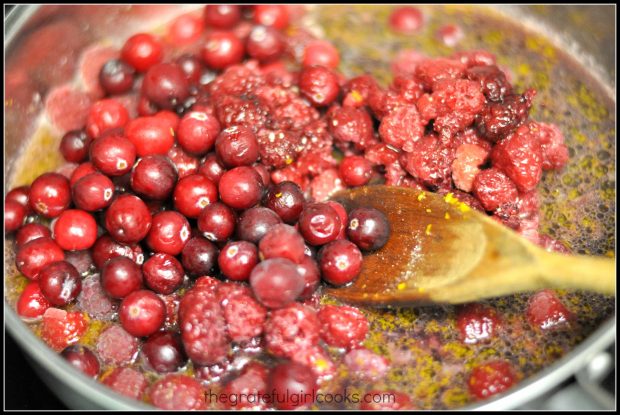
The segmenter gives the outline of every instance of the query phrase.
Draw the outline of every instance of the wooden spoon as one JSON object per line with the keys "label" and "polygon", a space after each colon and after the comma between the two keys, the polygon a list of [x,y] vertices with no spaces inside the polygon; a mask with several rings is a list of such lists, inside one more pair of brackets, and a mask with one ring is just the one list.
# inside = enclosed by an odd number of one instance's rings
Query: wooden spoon
{"label": "wooden spoon", "polygon": [[361,274],[350,286],[327,289],[329,294],[344,301],[368,305],[399,305],[433,303],[461,303],[546,288],[563,288],[593,291],[615,296],[615,259],[550,253],[534,245],[500,223],[460,202],[452,194],[442,195],[406,188],[383,186],[366,186],[336,193],[331,199],[343,204],[347,210],[363,206],[376,208],[384,213],[390,222],[391,234],[387,244],[378,251],[365,255]]}

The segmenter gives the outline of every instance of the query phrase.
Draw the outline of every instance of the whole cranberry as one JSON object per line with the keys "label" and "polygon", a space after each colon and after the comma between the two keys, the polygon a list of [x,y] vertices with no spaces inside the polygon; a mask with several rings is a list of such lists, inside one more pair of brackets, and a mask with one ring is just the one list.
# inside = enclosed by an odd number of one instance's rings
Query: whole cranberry
{"label": "whole cranberry", "polygon": [[59,306],[64,306],[76,299],[81,290],[81,279],[80,275],[74,266],[65,261],[58,261],[46,265],[41,271],[38,279],[42,294],[52,305]]}
{"label": "whole cranberry", "polygon": [[187,359],[179,335],[173,332],[158,332],[148,337],[141,349],[141,353],[147,366],[159,373],[166,373],[176,371],[184,365]]}
{"label": "whole cranberry", "polygon": [[16,202],[24,206],[28,209],[30,209],[29,200],[30,186],[21,186],[14,188],[7,193],[5,197],[5,201],[11,200]]}
{"label": "whole cranberry", "polygon": [[102,289],[112,298],[123,298],[133,292],[138,290],[142,287],[143,275],[139,265],[131,259],[124,256],[118,256],[110,259],[105,263],[101,269],[101,274],[100,276]]}
{"label": "whole cranberry", "polygon": [[211,241],[199,236],[195,236],[188,241],[182,251],[182,262],[183,266],[188,273],[195,276],[208,275],[211,273],[216,264],[218,253],[218,248]]}
{"label": "whole cranberry", "polygon": [[198,228],[205,238],[214,242],[223,242],[230,238],[234,232],[235,228],[236,218],[234,212],[227,206],[220,202],[216,202],[205,207],[198,218],[197,224]]}
{"label": "whole cranberry", "polygon": [[133,195],[125,194],[118,197],[110,206],[107,210],[105,216],[105,226],[107,230],[114,239],[119,242],[129,244],[136,243],[145,238],[151,227],[152,218],[148,208],[141,199]]}
{"label": "whole cranberry", "polygon": [[199,173],[210,179],[213,183],[218,184],[221,177],[226,170],[221,161],[217,157],[215,153],[209,153],[205,158],[200,166],[198,170]]}
{"label": "whole cranberry", "polygon": [[55,221],[52,228],[55,241],[63,249],[68,251],[73,250],[83,250],[91,248],[97,239],[97,224],[93,216],[86,211],[75,209],[64,210]]}
{"label": "whole cranberry", "polygon": [[215,4],[205,6],[204,18],[207,25],[218,29],[232,29],[241,19],[241,7],[238,5]]}
{"label": "whole cranberry", "polygon": [[319,253],[319,265],[323,279],[332,284],[338,286],[344,285],[354,280],[359,274],[361,270],[363,258],[359,248],[353,243],[347,240],[336,240],[324,246]]}
{"label": "whole cranberry", "polygon": [[66,360],[74,367],[83,373],[90,377],[96,378],[99,374],[100,370],[100,363],[95,355],[88,347],[81,345],[70,345],[61,352],[61,356]]}
{"label": "whole cranberry", "polygon": [[301,72],[299,78],[299,86],[301,95],[308,99],[313,106],[320,107],[328,106],[336,100],[340,92],[338,76],[330,69],[320,66],[314,66],[310,67],[305,67]]}
{"label": "whole cranberry", "polygon": [[252,271],[258,262],[258,252],[256,247],[253,243],[245,241],[235,241],[227,243],[219,254],[218,263],[220,270],[227,278],[237,281],[247,281]]}
{"label": "whole cranberry", "polygon": [[317,289],[320,283],[321,277],[320,272],[316,261],[311,257],[306,254],[298,265],[298,271],[302,276],[304,280],[304,289],[297,299],[302,300],[309,299],[314,293]]}
{"label": "whole cranberry", "polygon": [[344,182],[349,186],[362,186],[367,184],[371,179],[373,171],[372,164],[369,160],[362,156],[352,155],[354,156],[348,156],[343,159],[339,167],[339,173]]}
{"label": "whole cranberry", "polygon": [[332,241],[337,238],[341,228],[341,220],[336,210],[327,203],[313,203],[305,205],[299,218],[299,230],[307,242],[311,245],[322,245]]}
{"label": "whole cranberry", "polygon": [[235,209],[247,209],[257,204],[262,199],[263,185],[260,175],[251,167],[245,166],[241,166],[232,169],[224,173],[220,179],[219,184],[219,191],[221,200],[229,206]]}
{"label": "whole cranberry", "polygon": [[333,69],[337,68],[340,62],[339,52],[330,42],[323,40],[316,40],[308,43],[304,50],[302,61],[303,66],[313,66],[317,65]]}
{"label": "whole cranberry", "polygon": [[282,35],[277,29],[271,27],[258,25],[254,27],[247,38],[246,45],[247,52],[250,57],[264,63],[276,60],[282,55],[285,49],[286,45]]}
{"label": "whole cranberry", "polygon": [[51,237],[51,233],[47,226],[37,223],[30,223],[22,226],[17,232],[15,237],[15,241],[17,248],[33,240],[44,237]]}
{"label": "whole cranberry", "polygon": [[371,251],[379,249],[387,243],[390,235],[390,228],[389,223],[385,215],[377,209],[365,207],[357,208],[350,212],[347,233],[348,238],[360,248],[365,251]]}
{"label": "whole cranberry", "polygon": [[172,162],[175,165],[179,178],[183,178],[189,175],[198,173],[199,171],[200,160],[186,152],[178,145],[173,145],[175,146],[171,147],[167,154],[168,157]]}
{"label": "whole cranberry", "polygon": [[254,7],[254,21],[258,24],[272,27],[279,30],[284,29],[289,25],[289,13],[287,7],[288,6],[275,4],[261,4]]}
{"label": "whole cranberry", "polygon": [[74,163],[81,163],[88,157],[88,153],[90,142],[91,141],[87,134],[82,130],[73,130],[66,133],[62,138],[60,144],[60,151],[66,161]]}
{"label": "whole cranberry", "polygon": [[125,297],[121,303],[119,310],[120,321],[123,328],[130,334],[136,337],[146,337],[156,332],[163,326],[166,315],[166,308],[165,304],[161,298],[151,291],[145,290],[140,290],[132,293]]}
{"label": "whole cranberry", "polygon": [[164,118],[153,116],[135,118],[128,124],[125,130],[125,134],[128,140],[132,142],[135,146],[137,154],[141,157],[155,154],[166,155],[172,147],[174,143],[174,131],[171,127],[169,121]]}
{"label": "whole cranberry", "polygon": [[138,101],[137,108],[137,114],[142,117],[147,116],[154,116],[158,112],[159,108],[145,96],[141,94]]}
{"label": "whole cranberry", "polygon": [[109,176],[122,176],[130,171],[136,159],[136,147],[131,141],[124,137],[119,135],[108,135],[94,141],[90,147],[90,159],[94,166],[103,173]]}
{"label": "whole cranberry", "polygon": [[31,281],[26,286],[20,295],[16,305],[16,310],[19,316],[24,319],[36,319],[42,316],[51,305],[42,293],[39,283],[35,281]]}
{"label": "whole cranberry", "polygon": [[86,131],[89,136],[94,139],[99,138],[104,132],[125,126],[129,120],[129,114],[126,108],[118,101],[114,99],[106,99],[95,102],[91,107],[86,122]]}
{"label": "whole cranberry", "polygon": [[189,96],[189,84],[182,69],[176,63],[161,63],[153,65],[149,68],[144,77],[141,90],[145,97],[155,104],[160,108],[167,109],[173,109],[184,101]]}
{"label": "whole cranberry", "polygon": [[218,193],[216,185],[203,175],[195,174],[182,178],[177,184],[174,190],[173,198],[175,208],[184,215],[190,218],[197,218],[206,206],[217,201]]}
{"label": "whole cranberry", "polygon": [[160,62],[163,57],[163,48],[161,42],[151,35],[144,33],[139,33],[129,38],[124,45],[121,51],[121,58],[139,72],[145,72],[152,66]]}
{"label": "whole cranberry", "polygon": [[152,225],[150,230],[146,237],[146,242],[150,248],[157,252],[164,253],[172,255],[176,255],[180,254],[183,248],[190,238],[191,234],[191,229],[188,221],[183,215],[178,212],[172,211],[163,211],[154,215],[152,219]]}
{"label": "whole cranberry", "polygon": [[17,249],[15,262],[18,269],[24,276],[32,280],[37,280],[42,269],[49,264],[55,262],[64,260],[64,252],[53,239],[46,237],[42,237],[30,241],[24,244]]}
{"label": "whole cranberry", "polygon": [[92,256],[95,267],[100,270],[109,259],[120,256],[128,257],[140,266],[144,261],[144,256],[140,245],[134,245],[132,246],[124,245],[114,240],[110,235],[104,234],[96,241],[92,248]]}
{"label": "whole cranberry", "polygon": [[72,192],[74,204],[80,209],[92,212],[106,208],[110,204],[115,193],[115,187],[113,182],[106,175],[96,172],[87,175],[78,180],[72,187]]}
{"label": "whole cranberry", "polygon": [[340,219],[341,223],[341,228],[339,233],[336,239],[344,239],[347,237],[346,232],[348,221],[348,215],[346,210],[343,205],[335,201],[330,200],[325,202],[332,207],[337,213]]}
{"label": "whole cranberry", "polygon": [[282,222],[276,213],[269,209],[264,207],[256,206],[243,212],[239,219],[237,227],[237,237],[242,240],[248,241],[257,244],[272,227]]}
{"label": "whole cranberry", "polygon": [[145,282],[147,286],[157,293],[166,295],[172,293],[178,289],[183,282],[184,272],[182,265],[174,256],[163,253],[157,253],[149,258],[143,265],[142,268]]}
{"label": "whole cranberry", "polygon": [[390,15],[389,22],[391,29],[396,32],[404,34],[410,34],[414,33],[420,29],[423,23],[423,15],[419,8],[411,6],[402,6],[394,9]]}
{"label": "whole cranberry", "polygon": [[167,157],[159,155],[151,155],[140,158],[132,170],[130,183],[132,188],[138,195],[155,200],[165,200],[171,195],[178,179],[178,175],[175,167]]}
{"label": "whole cranberry", "polygon": [[56,217],[70,205],[71,201],[71,191],[68,179],[57,173],[44,173],[36,179],[31,185],[29,195],[29,206],[38,214],[48,218],[52,218]]}
{"label": "whole cranberry", "polygon": [[282,363],[273,368],[270,374],[268,390],[274,390],[279,396],[287,398],[275,402],[277,409],[284,410],[290,410],[298,408],[305,408],[313,404],[312,398],[315,394],[316,386],[316,377],[313,373],[307,366],[294,362],[288,362]]}
{"label": "whole cranberry", "polygon": [[184,74],[187,80],[190,85],[195,85],[199,84],[202,76],[205,69],[204,65],[198,56],[187,54],[183,54],[175,60],[176,64],[180,67]]}
{"label": "whole cranberry", "polygon": [[233,32],[227,31],[215,31],[207,36],[202,54],[202,56],[207,66],[213,69],[220,70],[232,65],[240,63],[244,57],[245,51],[243,43]]}
{"label": "whole cranberry", "polygon": [[117,95],[125,93],[132,89],[134,82],[134,76],[135,72],[133,67],[122,60],[118,59],[112,59],[105,63],[102,67],[99,74],[99,82],[104,91],[108,94],[113,95]]}
{"label": "whole cranberry", "polygon": [[232,126],[221,131],[215,142],[215,146],[216,154],[226,167],[235,167],[239,166],[250,165],[258,159],[259,155],[259,146],[257,138],[253,131],[249,128],[242,126]]}
{"label": "whole cranberry", "polygon": [[91,162],[84,162],[79,165],[72,173],[69,182],[71,187],[73,186],[82,178],[93,173],[98,173],[98,171]]}
{"label": "whole cranberry", "polygon": [[219,122],[215,116],[202,111],[191,111],[183,116],[180,122],[177,133],[178,143],[186,152],[197,155],[203,155],[212,149],[221,127]]}
{"label": "whole cranberry", "polygon": [[254,163],[252,167],[255,169],[261,178],[264,187],[268,187],[270,185],[271,181],[271,173],[268,167],[261,163],[257,162],[258,163]]}
{"label": "whole cranberry", "polygon": [[296,264],[289,260],[282,258],[273,258],[261,262],[255,266],[250,275],[249,279],[250,285],[255,296],[264,306],[273,309],[283,307],[295,301],[304,289],[305,282],[301,274],[298,272]]}
{"label": "whole cranberry", "polygon": [[259,246],[259,254],[261,259],[278,258],[285,258],[299,264],[305,256],[305,246],[304,239],[294,227],[286,224],[277,224],[270,228],[260,241]]}
{"label": "whole cranberry", "polygon": [[181,46],[190,45],[199,39],[204,29],[204,23],[201,17],[190,14],[183,14],[174,19],[168,27],[167,37],[170,43]]}
{"label": "whole cranberry", "polygon": [[9,233],[18,230],[23,224],[27,214],[27,208],[23,205],[13,200],[6,200],[5,203],[5,211],[4,218],[5,232]]}

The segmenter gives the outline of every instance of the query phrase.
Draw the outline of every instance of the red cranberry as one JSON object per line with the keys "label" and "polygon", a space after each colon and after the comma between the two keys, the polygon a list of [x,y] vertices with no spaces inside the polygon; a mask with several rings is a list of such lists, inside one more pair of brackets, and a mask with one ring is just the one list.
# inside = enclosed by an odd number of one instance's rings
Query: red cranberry
{"label": "red cranberry", "polygon": [[468,382],[470,393],[479,399],[487,399],[491,396],[501,393],[510,388],[515,383],[515,376],[512,368],[509,363],[502,361],[494,361],[474,367],[469,377]]}
{"label": "red cranberry", "polygon": [[236,218],[234,212],[224,204],[218,202],[210,204],[204,208],[198,218],[197,225],[201,233],[209,240],[215,242],[223,242],[231,237],[235,229]]}
{"label": "red cranberry", "polygon": [[347,240],[338,240],[328,244],[322,248],[319,254],[319,264],[323,278],[328,282],[337,286],[344,285],[352,281],[359,275],[362,265],[362,255],[358,247],[353,243]]}
{"label": "red cranberry", "polygon": [[115,241],[110,235],[106,234],[99,237],[93,246],[92,251],[93,262],[94,262],[96,268],[101,270],[104,265],[108,260],[119,256],[123,256],[129,258],[139,265],[144,262],[144,256],[142,252],[142,248],[138,245],[128,246]]}
{"label": "red cranberry", "polygon": [[422,12],[418,8],[411,6],[402,6],[394,9],[390,15],[389,22],[391,29],[402,34],[412,34],[419,30],[423,23],[423,17]]}
{"label": "red cranberry", "polygon": [[475,344],[490,341],[496,333],[499,325],[499,320],[496,313],[492,308],[484,306],[480,304],[469,304],[458,310],[456,323],[460,333],[461,340],[467,344]]}
{"label": "red cranberry", "polygon": [[132,89],[134,82],[134,70],[132,66],[119,59],[114,59],[107,62],[103,65],[99,74],[99,83],[107,94],[114,95],[119,95],[127,92]]}
{"label": "red cranberry", "polygon": [[14,231],[20,228],[24,222],[27,214],[27,208],[23,205],[13,200],[6,200],[5,203],[5,214],[4,216],[5,232],[9,233]]}
{"label": "red cranberry", "polygon": [[289,23],[289,15],[287,6],[274,4],[262,4],[254,6],[254,21],[258,24],[273,27],[276,29],[285,29]]}
{"label": "red cranberry", "polygon": [[211,273],[217,261],[218,251],[217,247],[211,241],[199,236],[195,236],[188,241],[182,251],[182,262],[183,266],[188,273],[195,276],[208,275]]}
{"label": "red cranberry", "polygon": [[11,200],[16,202],[28,208],[29,210],[29,200],[30,186],[21,186],[12,189],[7,193],[5,197],[5,201]]}
{"label": "red cranberry", "polygon": [[197,158],[187,153],[178,145],[173,145],[175,146],[171,147],[167,154],[168,157],[172,162],[176,168],[179,178],[183,178],[189,175],[199,173],[199,168],[200,160]]}
{"label": "red cranberry", "polygon": [[328,203],[313,203],[305,206],[299,218],[299,230],[309,244],[314,245],[322,245],[336,239],[340,231],[342,225],[338,213]]}
{"label": "red cranberry", "polygon": [[198,170],[199,173],[210,179],[213,183],[218,184],[221,177],[226,170],[222,163],[218,159],[215,153],[209,153],[205,158]]}
{"label": "red cranberry", "polygon": [[151,228],[146,238],[147,245],[155,251],[172,255],[176,255],[180,254],[183,248],[191,236],[191,229],[189,223],[185,217],[178,212],[172,211],[162,211],[153,216]]}
{"label": "red cranberry", "polygon": [[66,360],[74,367],[83,373],[90,377],[96,378],[99,374],[100,370],[100,363],[95,355],[88,347],[81,345],[73,345],[66,348],[61,352],[61,356]]}
{"label": "red cranberry", "polygon": [[41,224],[35,223],[29,223],[21,227],[17,232],[15,238],[16,245],[18,248],[23,245],[33,240],[40,238],[47,237],[51,237],[51,233],[49,229],[45,226]]}
{"label": "red cranberry", "polygon": [[173,109],[185,100],[189,94],[189,85],[184,73],[180,67],[173,63],[159,63],[149,68],[144,77],[141,90],[144,96],[159,107],[165,109]]}
{"label": "red cranberry", "polygon": [[221,177],[219,183],[219,191],[221,200],[229,206],[235,209],[247,209],[255,205],[261,200],[263,188],[263,184],[259,174],[252,167],[240,166],[226,172]]}
{"label": "red cranberry", "polygon": [[51,263],[64,260],[64,252],[56,243],[53,239],[46,237],[42,237],[30,241],[19,247],[16,253],[16,265],[18,269],[23,275],[32,280],[37,280],[40,272],[44,267]]}
{"label": "red cranberry", "polygon": [[136,243],[144,239],[150,230],[152,218],[148,208],[140,198],[132,195],[125,194],[118,197],[110,206],[107,210],[105,216],[105,227],[110,234],[116,241],[127,244]]}
{"label": "red cranberry", "polygon": [[147,116],[154,116],[158,112],[159,108],[153,103],[144,95],[140,95],[137,106],[137,114],[142,117]]}
{"label": "red cranberry", "polygon": [[160,117],[152,116],[148,117],[140,117],[133,120],[128,124],[125,130],[126,137],[135,145],[136,151],[139,157],[157,154],[165,156],[172,147],[174,143],[174,131],[171,127],[168,121]]}
{"label": "red cranberry", "polygon": [[31,185],[29,195],[29,203],[31,208],[38,214],[48,218],[52,218],[56,217],[66,209],[71,202],[71,191],[68,179],[60,174],[54,173],[45,173],[38,177]]}
{"label": "red cranberry", "polygon": [[65,250],[83,250],[91,248],[97,238],[97,223],[92,215],[82,210],[70,209],[63,212],[55,221],[53,225],[53,230],[54,238],[59,246]]}
{"label": "red cranberry", "polygon": [[52,305],[59,306],[64,306],[76,299],[81,290],[81,279],[80,275],[73,265],[65,261],[58,261],[46,265],[41,271],[38,279],[42,294]]}
{"label": "red cranberry", "polygon": [[82,130],[73,130],[66,133],[62,138],[60,144],[60,151],[66,161],[74,163],[82,163],[87,157],[90,143],[90,139],[86,133]]}
{"label": "red cranberry", "polygon": [[76,206],[83,210],[92,212],[106,208],[112,201],[115,191],[114,184],[106,175],[99,173],[91,173],[78,180],[72,187],[73,200]]}
{"label": "red cranberry", "polygon": [[203,64],[201,60],[197,56],[189,54],[184,54],[177,58],[175,62],[181,69],[190,85],[195,85],[199,84],[203,73],[205,69]]}
{"label": "red cranberry", "polygon": [[195,174],[186,177],[180,180],[175,187],[173,197],[175,208],[184,215],[190,218],[197,218],[206,206],[217,201],[218,194],[216,185],[204,176],[199,174]]}
{"label": "red cranberry", "polygon": [[285,223],[292,224],[296,222],[303,209],[305,201],[301,188],[295,183],[289,181],[285,181],[274,185],[270,188],[265,197],[264,203],[266,207],[274,211]]}
{"label": "red cranberry", "polygon": [[106,99],[95,102],[91,107],[86,122],[86,131],[89,136],[94,139],[98,138],[106,131],[125,126],[129,120],[129,114],[126,108],[118,101],[114,99]]}
{"label": "red cranberry", "polygon": [[261,178],[264,187],[268,187],[271,182],[271,173],[267,166],[261,163],[256,162],[252,167],[257,171],[257,172]]}
{"label": "red cranberry", "polygon": [[220,131],[220,124],[217,119],[212,115],[202,111],[191,111],[182,118],[177,131],[177,138],[180,146],[189,153],[197,155],[202,155],[211,150],[215,142],[217,135]]}
{"label": "red cranberry", "polygon": [[121,176],[130,171],[136,159],[136,148],[132,142],[123,136],[115,135],[110,135],[100,138],[94,141],[90,148],[90,153],[91,161],[96,168],[108,176]]}
{"label": "red cranberry", "polygon": [[20,295],[16,305],[16,309],[19,316],[25,319],[33,319],[41,317],[51,305],[41,291],[39,283],[34,281],[28,283]]}
{"label": "red cranberry", "polygon": [[246,49],[249,56],[263,63],[272,61],[278,59],[284,52],[286,45],[281,33],[277,30],[271,27],[261,26],[255,26],[249,34],[246,44]]}
{"label": "red cranberry", "polygon": [[249,281],[255,296],[263,305],[269,308],[281,308],[293,302],[300,295],[304,288],[304,280],[301,274],[298,272],[296,264],[284,258],[273,258],[261,262],[252,270]]}
{"label": "red cranberry", "polygon": [[143,274],[139,266],[131,259],[124,256],[117,256],[108,260],[101,269],[101,284],[103,289],[110,297],[117,298],[123,298],[135,291],[139,290],[142,286]]}
{"label": "red cranberry", "polygon": [[157,293],[166,295],[172,293],[178,289],[183,282],[184,272],[182,265],[174,256],[163,253],[157,253],[151,257],[143,264],[142,268],[146,285]]}
{"label": "red cranberry", "polygon": [[91,162],[84,162],[79,165],[72,173],[70,179],[70,186],[72,187],[82,178],[93,173],[98,173],[97,169],[94,166]]}
{"label": "red cranberry", "polygon": [[216,31],[207,36],[202,56],[208,67],[218,70],[220,70],[232,65],[240,63],[245,53],[243,42],[232,32],[224,31]]}
{"label": "red cranberry", "polygon": [[283,400],[278,399],[274,402],[277,409],[284,410],[290,410],[298,408],[304,408],[310,406],[313,402],[311,397],[315,396],[316,384],[316,376],[304,365],[293,362],[282,363],[273,368],[270,374],[268,390],[273,390],[281,397],[287,397]]}
{"label": "red cranberry", "polygon": [[362,186],[367,184],[371,179],[373,171],[371,162],[362,156],[348,156],[343,159],[339,167],[339,173],[344,182],[349,186]]}
{"label": "red cranberry", "polygon": [[134,68],[137,72],[145,72],[152,66],[160,62],[163,57],[163,49],[161,43],[152,35],[144,33],[141,33],[134,35],[128,39],[122,49],[121,54],[122,59]]}
{"label": "red cranberry", "polygon": [[371,251],[379,249],[387,243],[390,233],[390,228],[388,220],[382,212],[373,208],[361,207],[350,212],[347,230],[347,235],[351,241],[357,245],[361,249],[367,251]]}
{"label": "red cranberry", "polygon": [[237,237],[242,240],[249,241],[257,245],[263,237],[273,226],[281,223],[281,221],[277,214],[268,208],[257,206],[247,210],[240,216],[237,227]]}
{"label": "red cranberry", "polygon": [[185,364],[186,358],[179,335],[172,332],[159,332],[152,335],[147,339],[142,347],[141,352],[147,366],[153,369],[159,373],[175,372]]}
{"label": "red cranberry", "polygon": [[347,306],[340,306],[326,305],[319,311],[317,315],[322,326],[321,334],[324,341],[331,346],[350,349],[359,345],[365,340],[369,327],[367,319],[358,309]]}
{"label": "red cranberry", "polygon": [[140,158],[133,168],[131,176],[131,187],[135,192],[141,196],[156,200],[163,200],[168,198],[171,194],[177,181],[178,175],[175,167],[167,157],[159,155],[152,155]]}
{"label": "red cranberry", "polygon": [[245,241],[235,241],[227,243],[219,254],[218,263],[220,270],[227,278],[237,281],[247,281],[252,271],[258,262],[258,252],[256,247],[253,243]]}
{"label": "red cranberry", "polygon": [[170,42],[175,45],[188,45],[193,43],[199,39],[204,29],[203,19],[192,14],[184,14],[174,19],[168,29],[168,38]]}
{"label": "red cranberry", "polygon": [[215,144],[216,154],[226,167],[235,167],[239,166],[250,165],[258,159],[259,155],[259,147],[257,137],[251,129],[243,126],[234,126],[225,129],[218,135]]}
{"label": "red cranberry", "polygon": [[317,65],[333,69],[337,68],[340,62],[339,52],[330,42],[322,40],[311,41],[305,48],[302,60],[303,66],[313,66]]}
{"label": "red cranberry", "polygon": [[320,272],[316,261],[311,257],[306,254],[298,265],[298,271],[302,276],[304,280],[304,288],[302,292],[297,299],[302,300],[306,300],[310,298],[314,293],[318,287],[321,279]]}
{"label": "red cranberry", "polygon": [[440,27],[437,31],[436,35],[439,40],[444,44],[449,47],[453,47],[457,45],[464,37],[464,33],[461,27],[457,25],[452,24],[448,24]]}
{"label": "red cranberry", "polygon": [[305,256],[305,245],[303,237],[297,231],[294,227],[284,224],[277,224],[270,228],[260,241],[259,246],[259,254],[261,259],[278,258],[285,258],[299,264]]}
{"label": "red cranberry", "polygon": [[299,86],[301,95],[308,99],[315,107],[323,107],[328,106],[335,101],[339,93],[339,81],[337,75],[330,69],[320,66],[305,67],[300,74],[299,79]]}
{"label": "red cranberry", "polygon": [[213,27],[219,29],[230,29],[236,25],[241,19],[241,7],[237,5],[216,4],[214,5],[206,5],[204,15],[207,26]]}
{"label": "red cranberry", "polygon": [[145,290],[140,290],[132,293],[125,297],[120,305],[119,314],[121,324],[124,329],[130,334],[137,337],[143,337],[151,335],[160,329],[163,325],[165,320],[166,314],[165,304],[161,298],[151,291]]}

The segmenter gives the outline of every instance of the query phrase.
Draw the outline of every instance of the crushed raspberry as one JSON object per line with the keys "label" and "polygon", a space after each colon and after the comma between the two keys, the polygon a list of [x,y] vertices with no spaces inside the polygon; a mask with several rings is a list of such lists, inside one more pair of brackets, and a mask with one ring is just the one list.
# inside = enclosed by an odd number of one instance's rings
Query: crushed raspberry
{"label": "crushed raspberry", "polygon": [[142,373],[129,367],[117,367],[109,374],[102,379],[102,383],[106,385],[121,394],[136,399],[140,399],[144,393],[148,385],[148,381]]}
{"label": "crushed raspberry", "polygon": [[101,285],[100,278],[98,274],[85,278],[82,282],[82,288],[80,293],[77,298],[77,304],[79,309],[89,314],[90,317],[103,321],[111,320],[118,308],[118,302],[112,299],[106,294]]}
{"label": "crushed raspberry", "polygon": [[480,65],[467,68],[466,75],[467,79],[479,82],[483,93],[488,100],[495,102],[501,102],[504,98],[504,97],[512,92],[512,88],[505,75],[496,65]]}
{"label": "crushed raspberry", "polygon": [[390,363],[388,359],[369,350],[364,348],[358,348],[350,351],[344,356],[344,362],[349,369],[355,376],[367,381],[376,381],[384,377],[390,368]]}
{"label": "crushed raspberry", "polygon": [[511,94],[505,97],[502,102],[495,103],[490,101],[476,118],[476,125],[482,136],[492,142],[496,142],[507,136],[526,121],[529,115],[529,111],[532,105],[532,101],[537,92],[531,89],[520,95]]}
{"label": "crushed raspberry", "polygon": [[59,351],[72,344],[76,343],[85,332],[89,322],[81,312],[70,312],[60,309],[51,307],[47,309],[43,315],[43,322],[41,330],[41,337],[52,349]]}
{"label": "crushed raspberry", "polygon": [[214,98],[215,113],[223,129],[236,125],[243,125],[252,128],[255,132],[267,124],[268,109],[256,100],[245,99],[240,97],[224,95],[219,95]]}
{"label": "crushed raspberry", "polygon": [[457,325],[463,342],[467,344],[476,344],[490,341],[496,335],[500,321],[495,310],[489,307],[478,304],[468,304],[459,310],[457,316]]}
{"label": "crushed raspberry", "polygon": [[149,396],[152,404],[161,409],[170,410],[202,410],[206,409],[206,403],[203,389],[200,383],[194,379],[184,375],[170,374],[152,385],[149,392]]}
{"label": "crushed raspberry", "polygon": [[334,306],[328,305],[319,310],[317,315],[321,324],[321,337],[330,346],[345,348],[350,349],[356,347],[365,340],[368,330],[368,322],[366,318],[358,309],[347,306]]}
{"label": "crushed raspberry", "polygon": [[517,188],[510,178],[500,171],[494,168],[490,168],[482,171],[475,177],[472,188],[473,193],[487,211],[493,211],[503,205],[516,202],[518,195]]}
{"label": "crushed raspberry", "polygon": [[425,136],[417,142],[412,151],[403,155],[401,162],[407,172],[424,185],[438,188],[451,186],[451,166],[454,156],[454,151],[435,136]]}
{"label": "crushed raspberry", "polygon": [[473,186],[473,182],[476,176],[480,171],[479,167],[484,164],[489,155],[489,151],[475,144],[462,144],[456,149],[455,158],[451,166],[452,170],[452,178],[454,183],[457,188],[466,192],[470,192]]}
{"label": "crushed raspberry", "polygon": [[265,325],[265,337],[267,350],[275,356],[291,358],[295,356],[299,351],[317,345],[319,340],[320,324],[315,312],[311,309],[298,303],[272,311]]}
{"label": "crushed raspberry", "polygon": [[130,335],[119,325],[115,324],[103,331],[100,335],[97,341],[96,348],[97,352],[103,363],[113,365],[122,365],[130,363],[134,360],[138,351],[139,343],[139,339]]}
{"label": "crushed raspberry", "polygon": [[421,82],[425,89],[430,90],[435,89],[435,84],[442,80],[462,78],[465,72],[466,66],[459,61],[446,58],[438,58],[434,59],[426,59],[418,63],[415,69],[415,77]]}
{"label": "crushed raspberry", "polygon": [[398,108],[384,117],[381,121],[379,128],[379,133],[383,141],[387,144],[407,152],[412,152],[414,148],[415,143],[422,139],[424,132],[424,125],[418,111],[414,105],[406,105]]}
{"label": "crushed raspberry", "polygon": [[335,168],[330,168],[322,172],[317,176],[311,180],[310,185],[311,195],[314,201],[319,202],[325,201],[333,194],[340,190],[344,189],[344,184],[338,172]]}
{"label": "crushed raspberry", "polygon": [[529,125],[530,132],[537,137],[542,149],[543,162],[542,165],[543,170],[560,170],[567,164],[569,156],[568,149],[564,143],[564,136],[557,126],[552,124],[536,122],[531,122]]}
{"label": "crushed raspberry", "polygon": [[516,381],[511,365],[507,362],[503,361],[495,361],[475,367],[472,371],[469,377],[468,382],[470,393],[479,399],[487,399],[491,396],[501,393],[510,388]]}
{"label": "crushed raspberry", "polygon": [[564,328],[569,324],[572,319],[572,314],[552,290],[543,290],[531,296],[529,300],[526,313],[529,323],[534,327],[544,330],[559,329]]}

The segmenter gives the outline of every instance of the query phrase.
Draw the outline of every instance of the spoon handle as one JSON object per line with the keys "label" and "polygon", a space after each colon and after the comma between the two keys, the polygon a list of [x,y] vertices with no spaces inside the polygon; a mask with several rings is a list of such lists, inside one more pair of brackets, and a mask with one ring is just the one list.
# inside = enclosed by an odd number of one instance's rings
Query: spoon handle
{"label": "spoon handle", "polygon": [[611,258],[579,255],[565,255],[545,252],[538,255],[541,273],[541,277],[551,286],[557,288],[561,288],[578,289],[592,291],[608,295],[615,295],[616,285],[616,271],[615,258]]}

